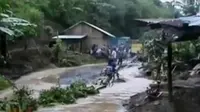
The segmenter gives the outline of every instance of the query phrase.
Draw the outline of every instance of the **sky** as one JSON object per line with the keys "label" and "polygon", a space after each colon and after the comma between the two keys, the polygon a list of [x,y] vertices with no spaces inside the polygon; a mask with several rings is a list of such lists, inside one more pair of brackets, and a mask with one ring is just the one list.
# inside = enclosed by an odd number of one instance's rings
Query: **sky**
{"label": "sky", "polygon": [[[169,1],[170,2],[174,0],[162,0],[160,1],[165,2]],[[175,0],[178,1],[182,1],[180,0]]]}

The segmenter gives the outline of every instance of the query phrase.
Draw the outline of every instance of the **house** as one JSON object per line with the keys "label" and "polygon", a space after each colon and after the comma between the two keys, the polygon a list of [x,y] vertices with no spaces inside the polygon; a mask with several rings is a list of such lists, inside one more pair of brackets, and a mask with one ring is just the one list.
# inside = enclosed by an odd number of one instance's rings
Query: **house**
{"label": "house", "polygon": [[84,51],[83,46],[84,46],[83,43],[85,40],[87,36],[88,35],[59,35],[55,36],[51,39],[53,39],[50,44],[51,44],[50,47],[52,47],[52,44],[55,44],[55,41],[54,40],[57,39],[61,39],[65,44],[66,45],[70,48],[70,50],[76,51],[80,51],[80,52]]}
{"label": "house", "polygon": [[94,44],[99,45],[108,45],[111,38],[115,38],[115,36],[108,32],[96,26],[84,21],[81,21],[70,27],[62,32],[61,32],[59,36],[61,36],[64,38],[61,40],[65,40],[64,39],[69,42],[66,43],[73,43],[73,46],[77,48],[78,47],[80,47],[81,51],[88,51]]}

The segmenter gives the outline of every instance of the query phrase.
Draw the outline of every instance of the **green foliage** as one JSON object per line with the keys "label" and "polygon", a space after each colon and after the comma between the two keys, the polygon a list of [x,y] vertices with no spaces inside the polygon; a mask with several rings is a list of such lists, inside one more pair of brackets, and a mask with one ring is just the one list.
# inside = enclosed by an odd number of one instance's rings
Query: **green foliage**
{"label": "green foliage", "polygon": [[200,46],[198,45],[200,45],[199,40],[195,41],[190,41],[177,43],[173,44],[173,54],[174,60],[185,61],[190,60],[196,58],[196,59],[200,59],[199,54],[200,50]]}
{"label": "green foliage", "polygon": [[144,35],[142,37],[142,41],[144,46],[143,46],[144,48],[143,49],[145,53],[145,56],[148,57],[149,62],[150,61],[163,60],[165,58],[166,54],[166,47],[167,47],[165,43],[163,42],[161,37],[162,35],[162,30],[154,30],[144,33]]}
{"label": "green foliage", "polygon": [[14,86],[13,85],[14,89],[13,97],[8,99],[9,98],[5,98],[5,99],[0,101],[0,111],[6,111],[13,110],[14,108],[20,111],[21,112],[28,112],[26,111],[30,108],[33,110],[37,110],[37,109],[39,105],[44,106],[52,106],[56,103],[65,104],[70,104],[75,103],[76,99],[86,97],[89,95],[99,94],[98,93],[100,92],[97,90],[92,86],[87,87],[86,84],[80,81],[79,81],[72,83],[69,87],[63,88],[57,87],[53,87],[49,90],[43,90],[40,94],[39,99],[37,100],[32,97],[33,93],[34,92],[26,87],[21,87],[23,88],[19,89]]}
{"label": "green foliage", "polygon": [[88,95],[93,95],[98,93],[98,92],[93,86],[89,87],[85,86],[87,85],[79,81],[77,82],[76,82],[70,85],[71,86],[66,88],[54,87],[49,90],[45,90],[41,92],[39,99],[39,104],[45,106],[50,106],[56,103],[60,103],[67,104],[75,103],[76,99],[79,98],[86,97]]}
{"label": "green foliage", "polygon": [[55,59],[55,61],[60,62],[60,60],[62,60],[64,55],[65,55],[67,48],[67,46],[63,43],[61,39],[56,39],[56,45],[55,43],[52,49],[53,55],[53,56]]}
{"label": "green foliage", "polygon": [[177,7],[179,7],[180,11],[184,14],[182,15],[189,16],[196,15],[199,11],[200,1],[198,0],[182,0],[178,1],[173,1],[170,3]]}
{"label": "green foliage", "polygon": [[[151,31],[144,33],[144,34],[141,39],[143,43],[144,47],[143,45],[144,56],[148,59],[148,65],[146,69],[151,69],[157,76],[162,74],[166,76],[167,70],[167,43],[162,38],[162,30],[151,30]],[[172,59],[173,57],[172,63],[174,68],[177,68],[175,67],[180,65],[177,64],[180,62],[190,61],[192,59],[200,59],[200,54],[199,56],[200,49],[200,45],[199,40],[195,41],[190,41],[173,43],[172,46]],[[180,68],[182,67],[178,67]]]}
{"label": "green foliage", "polygon": [[[14,17],[11,16],[5,13],[0,13],[4,16],[1,16],[0,23],[0,31],[5,33],[12,37],[18,37],[24,35],[29,33],[27,32],[31,31],[31,28],[35,27],[35,25],[30,23],[30,22],[23,19],[18,18]],[[14,38],[9,38],[12,39]],[[28,29],[29,31],[27,31]]]}
{"label": "green foliage", "polygon": [[[122,0],[124,1],[118,0],[62,0],[44,0],[46,1],[37,0],[31,1],[23,0],[14,1],[8,2],[11,11],[13,11],[16,16],[23,18],[38,25],[38,27],[45,28],[41,25],[45,24],[41,21],[45,20],[49,20],[53,22],[62,25],[65,29],[79,21],[83,21],[84,20],[96,25],[115,34],[121,36],[123,35],[130,36],[134,38],[140,37],[138,36],[139,28],[135,28],[135,24],[133,20],[135,18],[148,18],[169,17],[173,17],[174,15],[172,8],[163,3],[159,0]],[[3,8],[5,9],[6,7],[4,4]],[[7,2],[6,0],[2,1]]]}
{"label": "green foliage", "polygon": [[32,110],[36,110],[38,107],[38,105],[37,100],[36,100],[31,96],[33,91],[28,89],[29,88],[24,87],[20,89],[15,88],[14,91],[14,95],[12,99],[9,99],[5,98],[5,100],[0,102],[0,109],[4,111],[9,111],[14,109],[14,108],[20,111],[21,112],[26,112],[30,107]]}
{"label": "green foliage", "polygon": [[10,87],[11,85],[9,81],[5,79],[1,74],[0,76],[0,90],[3,90]]}

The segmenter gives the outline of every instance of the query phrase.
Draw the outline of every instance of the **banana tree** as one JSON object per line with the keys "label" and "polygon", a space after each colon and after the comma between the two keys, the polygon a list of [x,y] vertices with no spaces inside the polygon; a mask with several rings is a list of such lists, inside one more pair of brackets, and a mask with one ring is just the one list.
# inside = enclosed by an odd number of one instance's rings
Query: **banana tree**
{"label": "banana tree", "polygon": [[143,38],[144,46],[143,46],[146,53],[145,52],[147,59],[148,57],[148,64],[147,68],[154,73],[152,74],[156,76],[156,77],[154,78],[159,79],[160,75],[163,74],[161,75],[166,75],[167,55],[167,43],[163,40],[162,35],[162,30],[153,30],[148,32],[143,35]]}
{"label": "banana tree", "polygon": [[1,44],[0,42],[1,48],[1,53],[4,57],[5,59],[7,55],[7,40],[14,40],[14,39],[23,35],[24,35],[25,29],[36,27],[36,25],[35,24],[31,24],[30,22],[20,18],[14,17],[12,17],[12,13],[11,11],[7,11],[3,13],[0,13],[0,35],[1,39],[0,37]]}

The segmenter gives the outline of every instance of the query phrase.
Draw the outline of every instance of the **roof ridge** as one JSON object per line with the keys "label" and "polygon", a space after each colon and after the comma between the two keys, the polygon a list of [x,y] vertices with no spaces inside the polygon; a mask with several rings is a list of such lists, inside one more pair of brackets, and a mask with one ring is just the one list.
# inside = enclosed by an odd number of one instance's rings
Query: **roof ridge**
{"label": "roof ridge", "polygon": [[114,35],[106,31],[101,28],[90,23],[86,21],[80,21],[78,22],[67,29],[63,31],[67,31],[72,28],[82,23],[83,23],[101,32],[111,37],[116,37]]}

